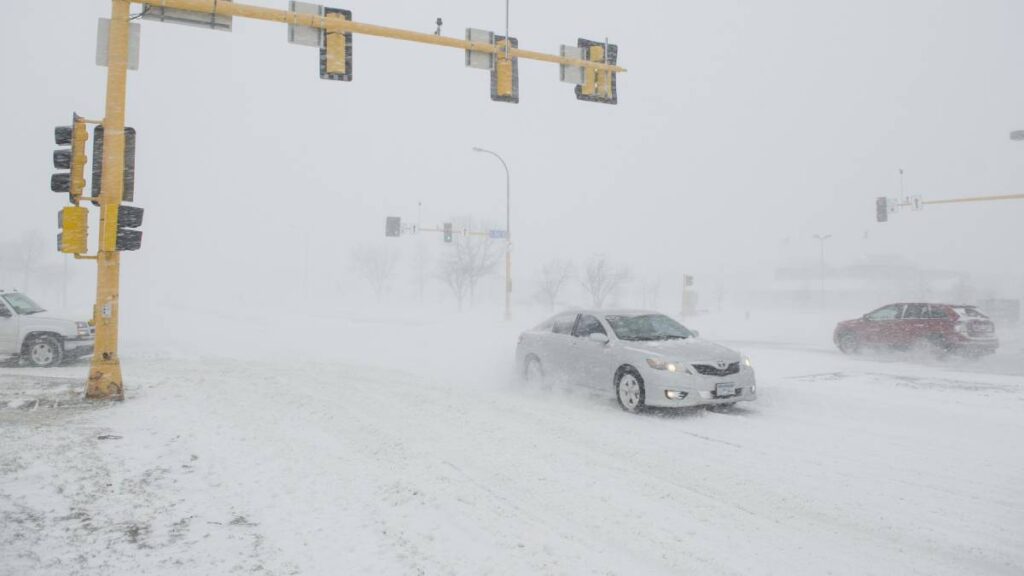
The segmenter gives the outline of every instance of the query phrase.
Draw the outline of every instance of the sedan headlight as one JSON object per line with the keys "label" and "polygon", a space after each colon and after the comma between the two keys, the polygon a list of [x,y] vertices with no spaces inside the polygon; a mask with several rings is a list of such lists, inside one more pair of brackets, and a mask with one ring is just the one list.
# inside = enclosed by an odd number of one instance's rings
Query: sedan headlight
{"label": "sedan headlight", "polygon": [[652,358],[648,358],[647,362],[650,367],[657,370],[665,370],[671,372],[676,372],[679,368],[676,363],[669,362],[662,359]]}
{"label": "sedan headlight", "polygon": [[750,358],[748,357],[744,357],[743,360],[743,365],[748,368],[752,368],[752,362]]}
{"label": "sedan headlight", "polygon": [[658,358],[648,358],[647,362],[650,367],[656,370],[662,370],[674,373],[681,372],[692,375],[693,373],[688,365],[684,363],[673,362]]}

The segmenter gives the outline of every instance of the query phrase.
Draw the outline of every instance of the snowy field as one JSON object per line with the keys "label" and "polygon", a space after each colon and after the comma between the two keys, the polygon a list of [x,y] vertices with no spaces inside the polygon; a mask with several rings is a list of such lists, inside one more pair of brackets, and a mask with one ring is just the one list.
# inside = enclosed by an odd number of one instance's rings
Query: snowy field
{"label": "snowy field", "polygon": [[150,315],[145,324],[127,325],[123,359],[128,399],[124,404],[86,403],[78,398],[88,363],[47,370],[0,367],[0,575],[270,574],[1023,574],[1024,556],[1024,338],[1007,332],[999,356],[975,362],[894,356],[843,357],[829,344],[835,319],[718,315],[687,322],[709,338],[720,339],[750,355],[758,372],[760,400],[726,411],[691,410],[630,416],[611,398],[577,390],[529,388],[516,380],[511,358],[518,331],[541,318],[537,313],[508,324],[476,315],[448,317],[320,312],[287,320],[177,312]]}

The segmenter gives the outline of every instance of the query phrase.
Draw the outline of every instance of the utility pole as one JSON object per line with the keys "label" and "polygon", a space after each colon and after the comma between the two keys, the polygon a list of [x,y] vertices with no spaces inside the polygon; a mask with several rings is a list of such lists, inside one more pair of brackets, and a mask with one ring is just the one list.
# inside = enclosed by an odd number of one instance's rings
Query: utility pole
{"label": "utility pole", "polygon": [[[74,116],[75,133],[84,132],[84,124],[101,124],[103,139],[99,188],[88,198],[81,197],[81,183],[58,180],[51,184],[54,191],[72,190],[72,207],[63,209],[61,224],[66,245],[58,248],[78,259],[95,260],[98,266],[96,300],[93,315],[96,332],[95,348],[86,389],[86,398],[124,400],[124,386],[118,351],[119,321],[120,250],[138,250],[142,233],[132,229],[141,226],[142,208],[121,205],[123,201],[131,202],[134,183],[134,155],[126,160],[125,149],[134,150],[134,130],[125,126],[127,75],[130,63],[135,67],[133,20],[162,21],[230,31],[232,19],[236,17],[288,24],[290,42],[318,47],[321,79],[351,81],[351,37],[359,34],[465,50],[468,67],[484,67],[491,71],[492,100],[518,103],[518,59],[555,63],[561,67],[561,79],[576,84],[576,97],[580,100],[617,105],[616,75],[627,71],[605,52],[618,55],[614,45],[598,51],[589,40],[579,39],[572,51],[563,47],[561,56],[519,49],[517,40],[508,38],[508,4],[506,0],[506,38],[499,39],[483,30],[484,42],[467,30],[467,40],[417,32],[352,21],[351,12],[295,1],[293,10],[278,10],[226,0],[111,0],[111,16],[106,28],[106,59],[107,73],[105,113],[103,121],[88,121]],[[79,206],[79,200],[89,200],[100,208],[100,243],[96,255],[85,255],[84,240],[87,228],[87,208]],[[510,316],[511,262],[506,252],[506,316]],[[304,274],[308,292],[308,238]],[[142,13],[131,15],[131,5],[141,5]],[[77,150],[85,143],[76,141]],[[125,168],[131,173],[126,181]],[[101,134],[97,126],[96,141]]]}
{"label": "utility pole", "polygon": [[510,197],[511,189],[509,168],[502,156],[493,151],[477,147],[473,147],[473,151],[492,155],[498,159],[504,168],[506,175],[506,228],[505,232],[506,242],[505,261],[506,259],[505,274],[505,319],[510,321],[511,317],[512,270],[511,261],[511,254],[512,246],[510,222]]}
{"label": "utility pole", "polygon": [[812,237],[816,239],[820,242],[820,290],[821,308],[824,309],[825,305],[825,241],[832,237],[830,234],[822,235],[816,234]]}

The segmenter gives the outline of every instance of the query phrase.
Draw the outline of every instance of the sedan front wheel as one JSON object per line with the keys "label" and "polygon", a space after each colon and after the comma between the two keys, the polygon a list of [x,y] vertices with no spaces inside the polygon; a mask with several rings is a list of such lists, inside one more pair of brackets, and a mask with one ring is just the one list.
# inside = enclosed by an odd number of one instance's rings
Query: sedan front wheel
{"label": "sedan front wheel", "polygon": [[645,391],[643,381],[639,374],[630,368],[621,372],[616,381],[616,396],[621,407],[626,411],[632,413],[636,413],[642,411],[645,405]]}

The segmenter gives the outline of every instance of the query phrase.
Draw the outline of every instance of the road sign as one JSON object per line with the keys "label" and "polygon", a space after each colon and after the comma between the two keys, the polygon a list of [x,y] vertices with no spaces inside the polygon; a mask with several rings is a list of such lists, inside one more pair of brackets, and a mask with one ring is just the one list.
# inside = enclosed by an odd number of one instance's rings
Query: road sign
{"label": "road sign", "polygon": [[1024,130],[1017,130],[1010,133],[1011,140],[1018,141],[1024,141]]}
{"label": "road sign", "polygon": [[507,232],[504,230],[497,229],[493,230],[488,230],[488,237],[491,239],[503,239],[507,238]]}
{"label": "road sign", "polygon": [[[487,70],[492,70],[494,66],[495,55],[491,52],[487,52],[471,50],[465,50],[465,56],[466,66],[469,67]],[[495,36],[493,32],[479,29],[466,28],[466,41],[493,46],[495,42]]]}
{"label": "road sign", "polygon": [[[109,53],[109,37],[110,19],[106,18],[98,18],[98,26],[95,65],[106,67],[108,65]],[[138,70],[139,66],[140,42],[141,28],[140,24],[132,22],[129,27],[128,70]]]}
{"label": "road sign", "polygon": [[[572,66],[564,63],[560,65],[560,81],[580,85],[584,83],[584,68],[581,66]],[[584,47],[562,45],[560,51],[561,57],[577,60],[587,60]]]}
{"label": "road sign", "polygon": [[[321,29],[312,27],[292,24],[288,24],[288,43],[320,48],[322,40]],[[321,5],[291,0],[289,6],[290,11],[297,14],[305,14],[319,16],[323,16],[323,6]]]}

